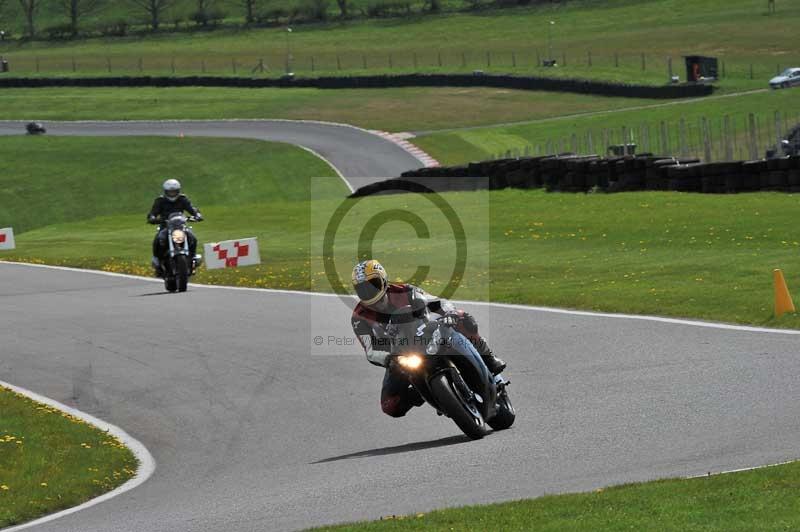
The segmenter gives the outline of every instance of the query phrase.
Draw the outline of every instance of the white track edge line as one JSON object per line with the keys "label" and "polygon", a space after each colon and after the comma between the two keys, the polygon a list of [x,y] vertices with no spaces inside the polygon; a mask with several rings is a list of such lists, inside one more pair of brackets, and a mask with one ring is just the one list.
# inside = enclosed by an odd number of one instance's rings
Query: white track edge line
{"label": "white track edge line", "polygon": [[681,477],[682,479],[689,480],[701,478],[707,478],[716,476],[757,470],[781,466],[790,464],[795,462],[798,460],[790,460],[782,462],[763,465],[716,472],[709,472],[704,474]]}
{"label": "white track edge line", "polygon": [[[792,335],[800,335],[800,330],[770,328],[730,324],[724,323],[645,315],[636,315],[576,310],[518,304],[465,300],[454,300],[453,303],[461,303],[474,306],[482,306],[548,313],[612,319],[627,319],[715,329],[758,333]],[[295,295],[306,295],[320,297],[353,298],[353,296],[328,293],[293,290],[289,290],[202,284],[191,283],[190,287],[214,289]],[[5,264],[52,269],[118,277],[149,282],[162,283],[159,279],[119,273],[59,266],[54,266],[41,264],[6,261],[0,259],[0,265]]]}
{"label": "white track edge line", "polygon": [[299,145],[293,145],[306,151],[320,159],[331,167],[337,175],[344,183],[350,192],[351,193],[356,192],[352,185],[344,176],[338,168],[329,160],[314,150],[305,146]]}
{"label": "white track edge line", "polygon": [[0,385],[25,396],[37,402],[45,404],[72,415],[83,420],[101,430],[111,434],[123,442],[133,453],[140,463],[134,476],[126,482],[111,491],[105,493],[76,506],[18,525],[2,529],[3,532],[13,532],[40,525],[104,502],[133,489],[145,482],[155,472],[156,464],[154,458],[143,444],[118,427],[93,416],[21,387],[0,380]]}

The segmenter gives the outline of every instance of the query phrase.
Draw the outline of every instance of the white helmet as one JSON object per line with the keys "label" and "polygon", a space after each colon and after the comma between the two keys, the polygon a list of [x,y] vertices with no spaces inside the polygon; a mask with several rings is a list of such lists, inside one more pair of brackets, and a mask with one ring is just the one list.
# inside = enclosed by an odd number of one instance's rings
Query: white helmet
{"label": "white helmet", "polygon": [[162,186],[163,190],[163,196],[171,202],[175,202],[180,195],[181,191],[181,185],[179,181],[175,179],[169,179],[164,182]]}

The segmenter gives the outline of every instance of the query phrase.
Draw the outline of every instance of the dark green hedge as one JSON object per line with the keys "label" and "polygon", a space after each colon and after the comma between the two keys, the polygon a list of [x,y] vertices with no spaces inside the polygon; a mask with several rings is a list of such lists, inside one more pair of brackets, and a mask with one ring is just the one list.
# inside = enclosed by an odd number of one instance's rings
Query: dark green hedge
{"label": "dark green hedge", "polygon": [[81,87],[181,87],[189,86],[258,88],[263,87],[308,87],[326,89],[409,87],[489,87],[575,93],[637,98],[671,99],[704,96],[713,93],[713,87],[709,85],[678,85],[650,86],[575,79],[561,79],[483,74],[410,74],[406,75],[386,75],[277,79],[202,76],[180,77],[158,77],[142,76],[107,77],[19,78],[0,76],[0,88]]}

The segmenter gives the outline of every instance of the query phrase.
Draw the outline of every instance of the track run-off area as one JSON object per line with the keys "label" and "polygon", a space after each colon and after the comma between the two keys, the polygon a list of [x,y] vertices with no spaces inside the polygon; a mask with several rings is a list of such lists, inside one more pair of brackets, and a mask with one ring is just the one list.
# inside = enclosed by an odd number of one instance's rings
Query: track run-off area
{"label": "track run-off area", "polygon": [[[150,451],[157,467],[143,485],[106,501],[31,529],[61,531],[242,531],[287,530],[458,505],[502,501],[672,476],[688,476],[778,463],[798,457],[797,405],[800,400],[798,331],[781,331],[631,316],[616,316],[464,301],[462,307],[475,314],[496,353],[508,361],[511,395],[519,417],[512,429],[469,442],[451,422],[424,405],[398,420],[381,414],[378,398],[383,371],[367,363],[358,346],[338,347],[328,356],[312,355],[312,328],[340,338],[352,338],[349,310],[338,297],[320,294],[193,285],[186,294],[166,295],[159,280],[95,272],[0,262],[0,333],[2,337],[0,380],[34,391],[122,428]],[[360,129],[324,124],[275,121],[45,123],[52,134],[231,136],[292,142],[320,153],[356,187],[371,176],[394,176],[420,163],[397,145]],[[0,133],[21,133],[20,123],[3,122]]]}

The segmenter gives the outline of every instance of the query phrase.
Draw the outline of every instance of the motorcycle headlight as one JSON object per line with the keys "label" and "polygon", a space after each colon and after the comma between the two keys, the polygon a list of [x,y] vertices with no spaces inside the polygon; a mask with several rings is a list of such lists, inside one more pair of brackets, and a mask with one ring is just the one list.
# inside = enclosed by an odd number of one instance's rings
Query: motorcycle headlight
{"label": "motorcycle headlight", "polygon": [[426,347],[426,353],[429,355],[435,355],[439,350],[441,343],[441,334],[439,329],[437,328],[433,333],[430,341]]}
{"label": "motorcycle headlight", "polygon": [[185,233],[183,230],[177,229],[172,232],[172,238],[175,243],[179,244],[183,244],[185,240]]}
{"label": "motorcycle headlight", "polygon": [[411,355],[401,355],[397,357],[397,361],[403,368],[411,370],[415,370],[419,368],[423,362],[423,358],[419,355],[413,354]]}

